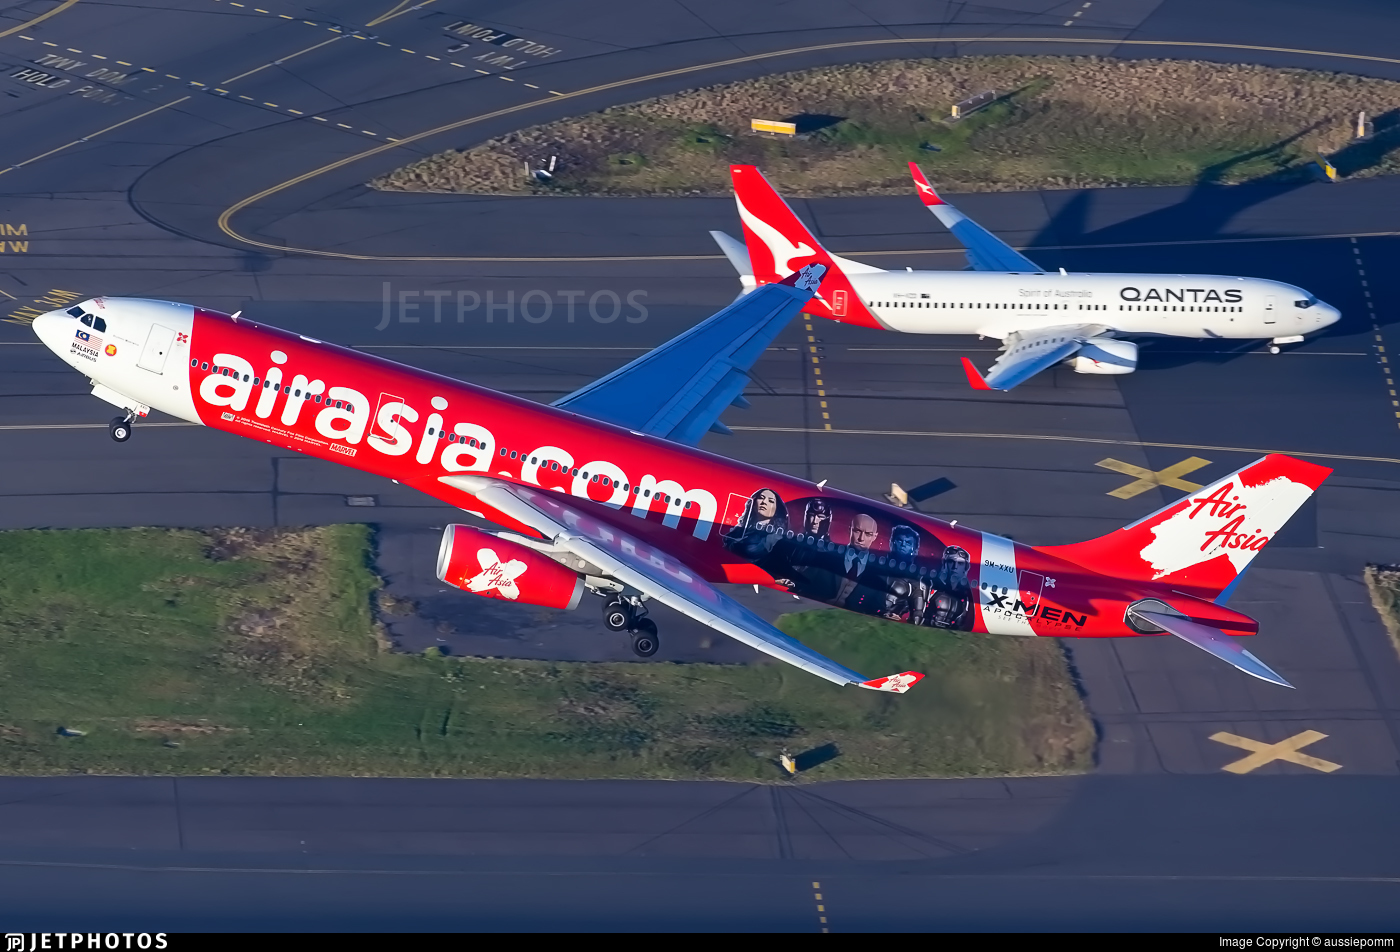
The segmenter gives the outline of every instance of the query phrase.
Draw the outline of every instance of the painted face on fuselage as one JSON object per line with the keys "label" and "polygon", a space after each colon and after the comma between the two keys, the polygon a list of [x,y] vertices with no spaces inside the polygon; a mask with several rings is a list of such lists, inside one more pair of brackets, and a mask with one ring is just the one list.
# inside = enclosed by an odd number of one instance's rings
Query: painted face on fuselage
{"label": "painted face on fuselage", "polygon": [[892,530],[890,546],[892,555],[902,558],[911,559],[917,555],[919,544],[919,539],[916,531],[907,526],[897,526]]}
{"label": "painted face on fuselage", "polygon": [[855,548],[868,551],[873,545],[878,533],[878,526],[873,517],[863,513],[856,516],[852,522],[850,533],[850,545]]}
{"label": "painted face on fuselage", "polygon": [[777,496],[771,490],[762,490],[755,499],[755,508],[759,518],[767,520],[773,518],[777,512]]}

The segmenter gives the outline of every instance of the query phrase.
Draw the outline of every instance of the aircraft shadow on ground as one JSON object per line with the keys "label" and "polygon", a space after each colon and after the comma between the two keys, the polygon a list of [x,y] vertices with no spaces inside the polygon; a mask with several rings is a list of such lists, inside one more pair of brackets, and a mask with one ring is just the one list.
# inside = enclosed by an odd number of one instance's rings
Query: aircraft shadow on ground
{"label": "aircraft shadow on ground", "polygon": [[[1225,237],[1228,224],[1247,209],[1284,196],[1318,180],[1318,170],[1312,165],[1294,165],[1277,169],[1238,184],[1222,184],[1232,169],[1260,159],[1282,156],[1287,148],[1321,124],[1316,123],[1267,146],[1242,153],[1203,169],[1183,201],[1095,230],[1088,225],[1099,190],[1083,190],[1061,208],[1029,244],[1032,255],[1037,244],[1076,245],[1125,245],[1154,240],[1171,241]],[[1256,341],[1150,338],[1142,341],[1141,367],[1173,368],[1196,363],[1227,364],[1258,348]],[[1352,143],[1328,158],[1342,178],[1376,166],[1400,146],[1400,108],[1375,117],[1371,137]],[[1348,335],[1355,330],[1344,320],[1315,336]]]}
{"label": "aircraft shadow on ground", "polygon": [[1366,139],[1353,142],[1328,159],[1342,178],[1377,166],[1400,146],[1400,109],[1393,109],[1375,117],[1372,121],[1373,134]]}

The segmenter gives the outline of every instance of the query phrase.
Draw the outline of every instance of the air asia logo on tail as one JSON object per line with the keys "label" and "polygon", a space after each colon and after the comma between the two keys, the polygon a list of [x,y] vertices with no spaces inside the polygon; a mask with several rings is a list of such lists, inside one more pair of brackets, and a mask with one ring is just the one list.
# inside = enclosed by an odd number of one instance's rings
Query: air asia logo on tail
{"label": "air asia logo on tail", "polygon": [[1257,485],[1249,485],[1243,480],[1227,480],[1188,500],[1186,507],[1152,528],[1154,540],[1142,549],[1141,556],[1154,570],[1154,578],[1160,578],[1223,555],[1228,557],[1238,574],[1287,519],[1313,493],[1310,486],[1279,476]]}
{"label": "air asia logo on tail", "polygon": [[482,548],[477,551],[477,558],[482,571],[466,581],[464,587],[467,591],[508,600],[518,600],[520,593],[515,580],[529,568],[525,562],[517,560],[502,562],[493,549]]}

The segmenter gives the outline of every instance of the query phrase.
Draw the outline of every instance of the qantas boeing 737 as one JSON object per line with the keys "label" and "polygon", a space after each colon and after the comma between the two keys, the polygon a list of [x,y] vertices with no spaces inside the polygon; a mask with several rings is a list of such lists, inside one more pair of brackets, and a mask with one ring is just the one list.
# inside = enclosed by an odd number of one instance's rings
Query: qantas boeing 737
{"label": "qantas boeing 737", "polygon": [[808,263],[820,262],[833,270],[806,312],[837,321],[907,333],[976,335],[1001,339],[1004,351],[984,376],[964,357],[963,366],[974,389],[1008,390],[1057,363],[1066,362],[1079,374],[1125,374],[1136,369],[1139,345],[1128,337],[1169,336],[1197,338],[1270,339],[1272,353],[1338,321],[1340,312],[1300,288],[1270,280],[1216,275],[1067,273],[1046,271],[939,198],[915,163],[909,163],[920,199],[965,247],[970,271],[887,271],[827,253],[754,166],[730,167],[746,245],[721,232],[710,232],[738,273],[745,288],[779,281]]}
{"label": "qantas boeing 737", "polygon": [[210,309],[154,300],[97,298],[35,318],[33,330],[55,354],[91,380],[94,395],[125,411],[111,422],[111,436],[123,444],[150,410],[396,480],[502,527],[495,533],[464,525],[446,526],[437,561],[437,577],[466,593],[562,609],[575,609],[586,590],[600,597],[606,626],[630,633],[637,654],[653,655],[659,643],[646,603],[658,601],[766,654],[838,684],[902,693],[923,677],[913,671],[872,679],[814,652],[722,592],[722,583],[763,585],[852,611],[920,626],[1014,636],[1105,637],[1174,635],[1267,682],[1288,684],[1233,637],[1256,633],[1257,623],[1224,604],[1250,561],[1331,471],[1287,456],[1270,455],[1110,535],[1078,544],[1036,547],[707,453],[694,447],[730,404],[742,405],[748,370],[792,317],[812,301],[826,268],[811,263],[778,283],[763,285],[689,331],[548,407]]}

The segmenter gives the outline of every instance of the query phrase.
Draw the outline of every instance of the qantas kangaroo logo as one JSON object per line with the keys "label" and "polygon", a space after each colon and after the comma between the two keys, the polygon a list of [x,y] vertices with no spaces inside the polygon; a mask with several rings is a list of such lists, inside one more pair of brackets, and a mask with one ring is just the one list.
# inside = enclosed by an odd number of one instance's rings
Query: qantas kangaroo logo
{"label": "qantas kangaroo logo", "polygon": [[785,278],[795,271],[790,265],[793,259],[809,257],[815,254],[814,250],[804,242],[795,245],[778,230],[749,211],[742,202],[736,199],[738,210],[745,225],[760,238],[773,256],[773,269],[780,278]]}
{"label": "qantas kangaroo logo", "polygon": [[1284,477],[1277,477],[1257,485],[1231,479],[1207,488],[1202,495],[1190,497],[1182,508],[1151,529],[1155,539],[1143,548],[1140,556],[1154,568],[1154,578],[1160,578],[1223,555],[1229,558],[1236,572],[1241,571],[1297,508],[1311,495],[1311,487]]}
{"label": "qantas kangaroo logo", "polygon": [[477,553],[477,558],[482,571],[465,582],[465,589],[470,592],[512,600],[518,600],[520,593],[515,581],[529,568],[525,562],[517,560],[502,563],[495,551],[489,548],[480,548]]}

